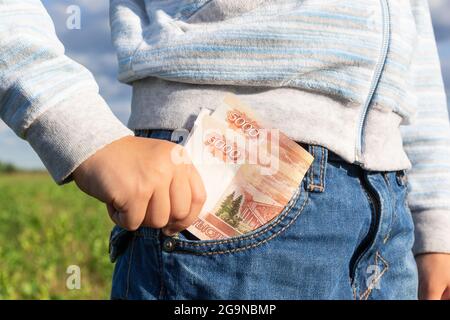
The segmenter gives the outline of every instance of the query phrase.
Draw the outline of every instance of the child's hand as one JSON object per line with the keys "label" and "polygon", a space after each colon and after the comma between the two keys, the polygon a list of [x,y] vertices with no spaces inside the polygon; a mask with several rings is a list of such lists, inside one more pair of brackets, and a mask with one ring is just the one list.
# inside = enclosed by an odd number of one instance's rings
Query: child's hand
{"label": "child's hand", "polygon": [[450,254],[428,253],[430,254],[423,254],[416,257],[419,274],[419,298],[427,300],[450,300]]}
{"label": "child's hand", "polygon": [[162,140],[134,137],[125,137],[111,144],[100,150],[80,165],[74,172],[74,179],[79,188],[88,194],[107,204],[108,211],[111,218],[118,225],[128,230],[135,230],[142,225],[157,228],[162,228],[165,234],[170,235],[185,229],[195,221],[205,201],[206,195],[202,181],[197,171],[188,158],[184,149],[176,144]]}

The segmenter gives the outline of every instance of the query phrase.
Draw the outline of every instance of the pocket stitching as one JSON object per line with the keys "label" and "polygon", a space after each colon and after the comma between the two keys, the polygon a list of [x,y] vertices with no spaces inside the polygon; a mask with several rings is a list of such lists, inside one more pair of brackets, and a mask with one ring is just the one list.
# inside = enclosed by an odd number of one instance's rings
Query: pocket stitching
{"label": "pocket stitching", "polygon": [[127,276],[126,290],[125,294],[125,298],[128,299],[130,283],[131,266],[132,262],[133,254],[135,241],[136,237],[134,236],[133,236],[131,245],[130,250],[128,265]]}
{"label": "pocket stitching", "polygon": [[[214,241],[209,241],[205,243],[190,243],[182,241],[179,241],[179,245],[187,247],[203,247],[207,246],[224,244],[231,243],[238,241],[244,241],[253,239],[267,232],[268,232],[282,222],[282,221],[291,211],[295,204],[301,196],[302,190],[301,191],[302,185],[297,191],[293,198],[285,209],[285,211],[282,215],[278,216],[276,222],[254,234],[249,235],[231,239],[227,239]],[[302,210],[308,198],[308,193],[304,202],[300,210]]]}
{"label": "pocket stitching", "polygon": [[[241,247],[231,249],[227,250],[207,252],[193,252],[193,254],[198,255],[209,255],[222,254],[239,252],[245,250],[254,248],[259,246],[269,241],[280,234],[281,233],[291,226],[297,219],[300,214],[301,214],[309,199],[308,193],[307,192],[305,200],[302,205],[299,209],[299,211],[292,219],[288,224],[278,231],[267,238],[258,242]],[[289,213],[293,206],[291,206],[289,210],[286,212],[286,216]],[[263,230],[268,232],[270,229],[266,230]],[[271,228],[275,227],[275,225]],[[280,221],[281,223],[281,218]]]}

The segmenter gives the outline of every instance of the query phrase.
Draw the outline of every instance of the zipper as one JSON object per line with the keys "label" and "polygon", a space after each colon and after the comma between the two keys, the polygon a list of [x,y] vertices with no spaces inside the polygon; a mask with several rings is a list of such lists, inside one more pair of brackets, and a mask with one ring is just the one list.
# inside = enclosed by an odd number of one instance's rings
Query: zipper
{"label": "zipper", "polygon": [[350,261],[350,278],[353,285],[355,280],[356,270],[359,263],[364,256],[370,248],[374,242],[379,229],[381,217],[381,213],[380,206],[378,198],[369,181],[367,176],[362,171],[361,176],[362,187],[368,198],[369,203],[372,208],[372,220],[370,224],[369,230],[367,234],[356,249]]}
{"label": "zipper", "polygon": [[382,44],[380,51],[380,55],[375,70],[369,93],[365,102],[360,116],[358,125],[357,130],[357,139],[355,147],[355,162],[358,164],[363,164],[362,156],[363,154],[363,140],[364,128],[367,116],[368,111],[371,103],[378,86],[387,58],[390,43],[391,31],[390,10],[388,0],[379,0],[381,5],[382,13],[382,17],[383,21]]}

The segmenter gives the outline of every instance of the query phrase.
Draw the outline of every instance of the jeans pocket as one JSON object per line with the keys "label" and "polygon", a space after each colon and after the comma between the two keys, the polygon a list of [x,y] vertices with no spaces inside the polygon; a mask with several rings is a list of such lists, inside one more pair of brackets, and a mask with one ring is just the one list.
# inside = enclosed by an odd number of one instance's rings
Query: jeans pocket
{"label": "jeans pocket", "polygon": [[116,225],[112,230],[110,235],[109,246],[109,258],[112,263],[116,262],[117,258],[125,252],[133,236],[132,232],[130,232]]}
{"label": "jeans pocket", "polygon": [[172,252],[173,251],[189,253],[199,255],[210,255],[234,253],[239,252],[257,247],[273,239],[286,230],[295,222],[298,217],[304,210],[308,201],[308,191],[306,191],[304,179],[294,196],[291,199],[288,204],[278,216],[268,223],[248,233],[241,235],[224,239],[216,240],[190,240],[184,237],[167,237],[162,234],[163,250]]}
{"label": "jeans pocket", "polygon": [[[280,214],[268,223],[248,233],[239,236],[218,240],[190,240],[183,236],[179,237],[167,237],[161,234],[162,240],[162,248],[166,251],[178,251],[187,252],[199,255],[206,255],[230,253],[237,252],[256,247],[274,238],[287,229],[292,225],[305,208],[308,198],[307,185],[309,181],[304,177],[295,193],[289,202]],[[158,130],[148,129],[150,130],[135,130],[136,136],[172,141],[174,131],[156,129]],[[142,227],[134,234],[138,237],[145,237],[150,234],[154,234],[153,229]]]}
{"label": "jeans pocket", "polygon": [[161,295],[163,286],[162,281],[161,251],[160,250],[159,241],[157,237],[138,237],[136,232],[132,232],[130,238],[126,243],[125,249],[117,258],[114,269],[111,294],[111,299],[129,300],[130,299],[142,299],[149,300],[158,299]]}

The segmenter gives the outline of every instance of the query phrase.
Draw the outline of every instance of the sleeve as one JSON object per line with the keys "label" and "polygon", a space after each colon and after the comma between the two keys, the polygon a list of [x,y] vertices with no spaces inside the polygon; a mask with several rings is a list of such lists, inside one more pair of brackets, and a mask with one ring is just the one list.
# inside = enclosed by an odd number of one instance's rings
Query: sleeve
{"label": "sleeve", "polygon": [[417,254],[434,252],[439,253],[450,253],[450,129],[445,92],[434,34],[427,0],[411,0],[412,10],[415,17],[418,34],[416,51],[412,63],[412,86],[416,96],[418,108],[414,121],[409,125],[402,128],[404,147],[412,163],[412,169],[408,172],[409,184],[408,204],[411,210],[415,226],[415,243],[413,251]]}
{"label": "sleeve", "polygon": [[0,5],[0,117],[20,137],[27,140],[39,156],[57,183],[64,183],[71,180],[71,173],[85,160],[98,150],[110,143],[125,136],[133,134],[112,113],[109,107],[99,94],[98,86],[92,75],[86,68],[65,56],[64,47],[57,38],[52,21],[41,2],[37,0],[1,0]]}
{"label": "sleeve", "polygon": [[118,80],[124,83],[130,83],[129,79],[134,77],[134,73],[132,66],[134,54],[139,50],[141,45],[145,42],[144,37],[145,30],[149,31],[150,22],[146,10],[144,0],[110,0],[110,23],[112,38],[112,42],[116,50],[117,54],[119,70],[118,71]]}

